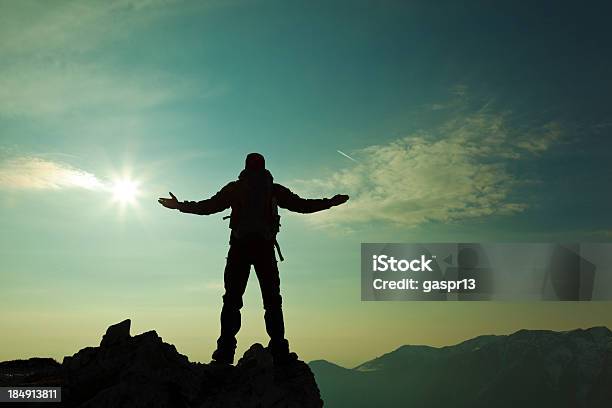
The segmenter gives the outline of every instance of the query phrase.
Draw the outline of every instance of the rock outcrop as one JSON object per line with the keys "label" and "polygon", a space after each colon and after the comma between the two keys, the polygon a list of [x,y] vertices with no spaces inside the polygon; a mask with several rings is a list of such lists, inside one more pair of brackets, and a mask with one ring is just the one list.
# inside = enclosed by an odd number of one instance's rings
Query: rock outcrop
{"label": "rock outcrop", "polygon": [[129,333],[130,321],[126,320],[108,328],[99,347],[86,347],[72,356],[65,357],[61,365],[50,359],[38,359],[22,360],[0,363],[0,385],[45,385],[62,387],[63,406],[87,408],[106,407],[170,407],[174,408],[189,407],[299,407],[308,408],[323,406],[315,379],[307,364],[298,359],[281,365],[274,363],[268,350],[259,344],[253,344],[235,366],[194,363],[178,352],[174,346],[163,342],[155,331],[146,332],[132,337]]}

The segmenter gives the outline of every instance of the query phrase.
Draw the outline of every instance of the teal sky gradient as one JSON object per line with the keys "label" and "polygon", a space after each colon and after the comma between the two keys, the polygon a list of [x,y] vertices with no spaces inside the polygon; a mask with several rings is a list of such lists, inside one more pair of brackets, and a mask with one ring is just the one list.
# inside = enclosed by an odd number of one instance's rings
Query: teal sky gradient
{"label": "teal sky gradient", "polygon": [[[308,198],[347,192],[352,198],[345,208],[314,216],[283,214],[280,241],[286,261],[280,265],[288,334],[294,348],[305,359],[324,358],[351,366],[406,343],[448,344],[483,333],[505,333],[521,328],[565,329],[612,323],[610,304],[510,304],[360,303],[359,243],[364,242],[541,241],[608,241],[612,240],[610,151],[612,122],[609,5],[582,7],[546,2],[523,7],[512,2],[429,5],[425,2],[138,1],[0,1],[0,298],[4,307],[0,317],[0,360],[37,355],[61,356],[98,341],[105,326],[131,316],[135,332],[154,329],[194,360],[207,360],[218,333],[222,275],[229,234],[223,214],[201,217],[163,210],[155,200],[172,190],[181,200],[207,198],[238,175],[248,151],[262,152],[276,180]],[[120,208],[105,189],[77,187],[70,176],[87,173],[105,186],[124,176],[141,183],[136,205]],[[255,278],[250,279],[239,348],[265,341],[262,310]]]}

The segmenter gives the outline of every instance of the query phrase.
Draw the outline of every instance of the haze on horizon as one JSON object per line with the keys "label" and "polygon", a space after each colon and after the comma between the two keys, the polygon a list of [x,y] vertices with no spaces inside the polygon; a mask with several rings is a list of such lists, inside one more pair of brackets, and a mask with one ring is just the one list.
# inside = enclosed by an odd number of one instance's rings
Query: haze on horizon
{"label": "haze on horizon", "polygon": [[[293,348],[304,360],[325,359],[350,367],[407,344],[449,345],[482,334],[506,334],[522,328],[566,330],[602,325],[612,327],[611,303],[510,303],[360,302],[359,243],[364,242],[485,242],[612,241],[610,152],[612,147],[609,5],[578,6],[548,2],[527,5],[478,2],[432,6],[425,2],[325,2],[121,0],[49,2],[0,0],[0,238],[1,360],[39,356],[59,358],[98,341],[106,326],[131,317],[134,334],[153,329],[194,361],[208,361],[218,335],[223,269],[230,234],[222,214],[203,218],[163,210],[155,200],[172,190],[181,200],[207,198],[239,174],[248,151],[262,152],[275,179],[306,197],[330,196],[339,191],[352,196],[347,206],[309,217],[283,212],[279,240],[287,261],[280,264],[287,334]],[[255,278],[249,279],[237,354],[254,342],[266,342],[260,296]]]}

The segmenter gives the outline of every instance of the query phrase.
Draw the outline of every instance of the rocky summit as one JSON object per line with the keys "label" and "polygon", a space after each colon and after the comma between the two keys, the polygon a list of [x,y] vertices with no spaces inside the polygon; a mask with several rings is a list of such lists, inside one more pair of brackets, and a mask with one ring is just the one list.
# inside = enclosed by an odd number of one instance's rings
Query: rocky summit
{"label": "rocky summit", "polygon": [[99,347],[86,347],[72,356],[65,357],[61,364],[51,359],[37,358],[4,362],[0,363],[0,386],[62,386],[62,406],[87,408],[106,407],[170,407],[174,408],[191,407],[292,407],[299,408],[322,407],[323,403],[314,377],[308,365],[297,359],[281,364],[275,364],[269,351],[260,344],[253,344],[235,366],[195,363],[177,351],[173,345],[164,342],[154,330],[134,336],[130,336],[130,320],[126,320],[108,328]]}

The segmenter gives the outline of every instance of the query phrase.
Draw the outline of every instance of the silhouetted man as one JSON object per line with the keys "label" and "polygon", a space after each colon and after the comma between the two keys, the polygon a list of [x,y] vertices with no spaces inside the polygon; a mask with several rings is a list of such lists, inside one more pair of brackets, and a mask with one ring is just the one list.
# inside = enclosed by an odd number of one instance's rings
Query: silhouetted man
{"label": "silhouetted man", "polygon": [[264,318],[267,332],[270,337],[269,347],[276,362],[289,358],[289,346],[285,336],[279,274],[274,248],[279,248],[275,238],[280,226],[278,211],[278,207],[301,213],[311,213],[327,209],[344,203],[350,198],[346,195],[336,195],[330,199],[303,199],[282,185],[274,183],[272,175],[266,170],[264,157],[257,153],[250,153],[246,159],[245,168],[240,174],[238,180],[230,182],[209,199],[197,202],[187,201],[179,202],[171,192],[171,198],[159,198],[159,203],[168,208],[187,213],[206,215],[217,213],[231,207],[230,226],[231,230],[230,245],[224,275],[224,285],[223,306],[221,314],[221,334],[217,342],[217,348],[211,357],[216,361],[229,364],[233,363],[237,335],[241,324],[240,310],[243,304],[242,299],[248,280],[251,265],[253,265],[259,282],[265,311]]}

